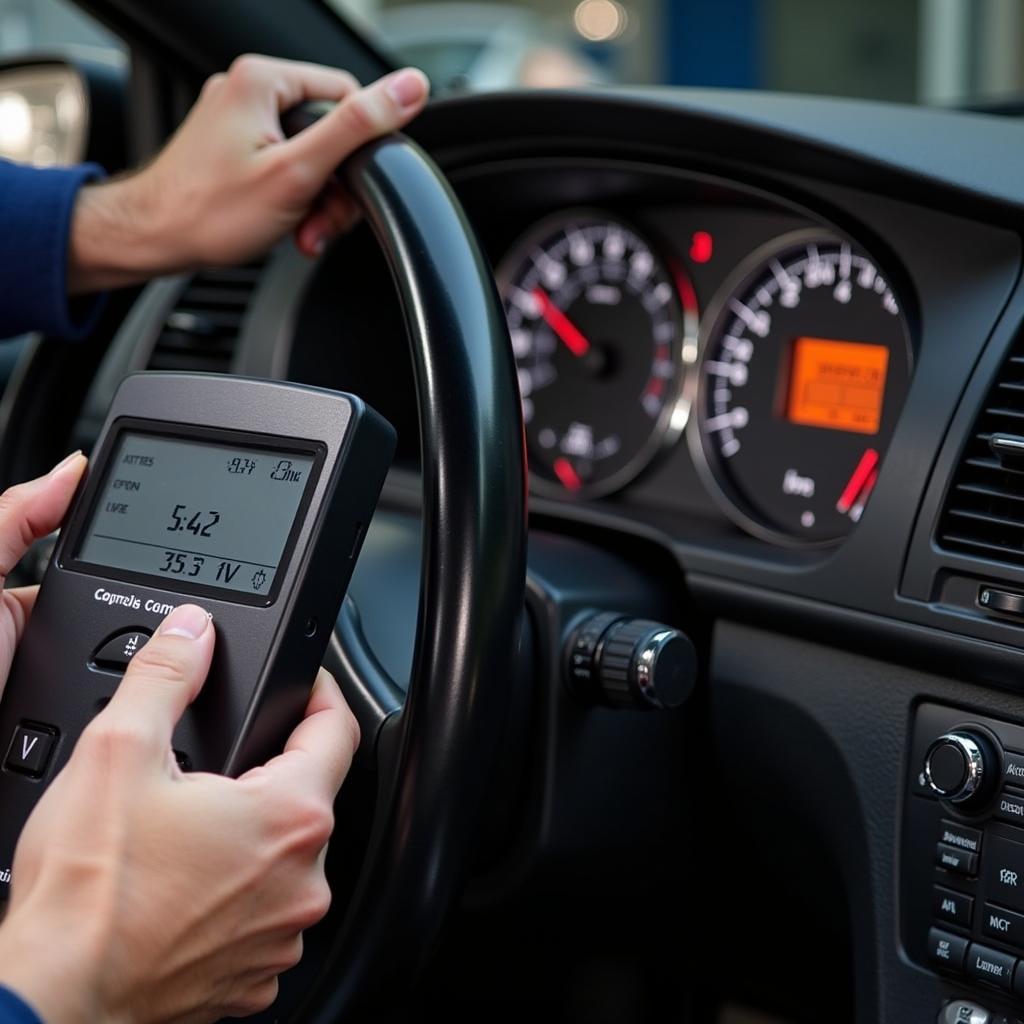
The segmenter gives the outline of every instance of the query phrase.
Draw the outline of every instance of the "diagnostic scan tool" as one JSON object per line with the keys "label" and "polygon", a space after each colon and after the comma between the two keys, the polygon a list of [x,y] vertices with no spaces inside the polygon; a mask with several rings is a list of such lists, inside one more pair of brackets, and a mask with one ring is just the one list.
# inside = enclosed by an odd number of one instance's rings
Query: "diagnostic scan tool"
{"label": "diagnostic scan tool", "polygon": [[83,483],[62,530],[0,704],[0,899],[7,898],[15,844],[31,809],[68,758],[79,735],[112,696],[127,665],[170,611],[181,603],[196,603],[211,613],[217,636],[212,667],[205,687],[174,733],[174,755],[182,768],[236,775],[278,753],[304,710],[395,448],[395,433],[390,424],[356,397],[312,387],[211,374],[143,373],[127,377],[116,394]]}

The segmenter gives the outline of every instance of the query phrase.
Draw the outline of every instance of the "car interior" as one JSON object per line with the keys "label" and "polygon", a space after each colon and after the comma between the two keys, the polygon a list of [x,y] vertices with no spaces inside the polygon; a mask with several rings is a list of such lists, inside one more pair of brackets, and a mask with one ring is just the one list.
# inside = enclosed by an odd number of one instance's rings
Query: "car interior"
{"label": "car interior", "polygon": [[[327,661],[361,722],[363,743],[341,798],[328,862],[335,902],[264,1020],[285,1022],[462,1020],[727,1024],[1020,1024],[1024,1016],[1024,204],[1019,108],[1010,103],[922,105],[776,91],[680,86],[589,86],[472,88],[473,57],[449,76],[403,140],[386,140],[338,170],[365,217],[314,261],[285,240],[258,262],[162,279],[112,295],[94,335],[78,346],[36,335],[13,344],[0,410],[0,486],[31,477],[77,445],[90,451],[121,379],[138,370],[190,371],[284,380],[356,393],[397,428],[397,451],[329,647]],[[396,60],[360,20],[327,2],[81,0],[81,10],[121,41],[121,59],[29,48],[0,62],[0,143],[6,102],[31,111],[51,163],[95,159],[113,174],[150,157],[181,121],[206,77],[251,51],[347,68],[369,82]],[[630,6],[583,0],[576,27],[599,41],[598,15]],[[39,579],[53,541],[22,563],[21,579]],[[283,119],[290,132],[319,115],[310,107]]]}

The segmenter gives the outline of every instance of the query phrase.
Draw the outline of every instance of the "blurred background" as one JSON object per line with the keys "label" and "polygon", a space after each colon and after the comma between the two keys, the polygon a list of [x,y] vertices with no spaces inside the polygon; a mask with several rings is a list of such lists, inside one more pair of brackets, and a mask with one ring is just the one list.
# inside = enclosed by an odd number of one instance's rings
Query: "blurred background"
{"label": "blurred background", "polygon": [[[985,104],[1024,96],[1024,4],[1019,0],[516,0],[512,2],[410,2],[406,0],[324,0],[399,59],[420,65],[432,76],[436,92],[521,86],[554,87],[594,83],[667,84],[734,87],[851,96],[929,104]],[[75,50],[94,59],[118,61],[119,44],[65,0],[0,0],[0,57],[30,49]]]}

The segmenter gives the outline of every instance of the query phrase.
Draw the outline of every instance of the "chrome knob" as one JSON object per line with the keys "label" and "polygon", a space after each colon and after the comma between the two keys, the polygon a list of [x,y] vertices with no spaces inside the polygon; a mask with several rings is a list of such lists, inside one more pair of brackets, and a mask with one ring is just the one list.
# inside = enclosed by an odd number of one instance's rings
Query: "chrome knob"
{"label": "chrome knob", "polygon": [[965,803],[979,797],[985,792],[989,777],[989,766],[990,758],[986,741],[980,737],[965,731],[953,731],[937,738],[929,747],[925,757],[924,773],[927,784],[934,793],[942,799],[957,804]]}

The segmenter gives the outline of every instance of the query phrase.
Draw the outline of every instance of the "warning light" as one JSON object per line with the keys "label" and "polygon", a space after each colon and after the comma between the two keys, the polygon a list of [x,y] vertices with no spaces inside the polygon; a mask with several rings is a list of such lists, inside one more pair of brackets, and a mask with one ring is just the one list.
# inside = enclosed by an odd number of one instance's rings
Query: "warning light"
{"label": "warning light", "polygon": [[690,259],[696,263],[707,263],[712,258],[713,252],[713,237],[709,232],[703,231],[695,231],[692,236],[689,253]]}

